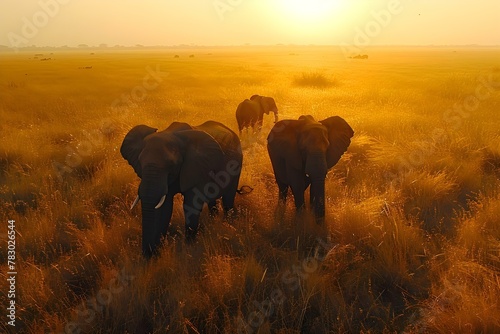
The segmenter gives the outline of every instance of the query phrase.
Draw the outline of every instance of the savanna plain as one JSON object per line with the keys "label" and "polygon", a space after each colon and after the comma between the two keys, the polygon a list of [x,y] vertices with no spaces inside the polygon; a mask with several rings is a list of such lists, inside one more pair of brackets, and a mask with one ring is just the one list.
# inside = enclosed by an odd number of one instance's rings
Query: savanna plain
{"label": "savanna plain", "polygon": [[[347,59],[338,47],[306,47],[278,46],[229,48],[48,51],[27,51],[0,54],[0,160],[1,278],[2,332],[37,333],[400,333],[491,333],[500,331],[500,48],[368,48],[368,59]],[[297,215],[290,197],[284,214],[276,214],[278,192],[266,147],[266,138],[273,124],[273,115],[265,116],[261,133],[244,132],[241,137],[244,158],[240,184],[252,187],[253,191],[236,197],[237,217],[230,221],[220,215],[212,219],[204,209],[196,242],[185,243],[181,195],[175,197],[173,219],[159,256],[147,262],[141,256],[141,208],[130,209],[140,180],[118,151],[125,134],[138,123],[163,129],[175,120],[197,125],[207,120],[218,120],[237,132],[235,113],[238,103],[255,94],[275,97],[281,119],[296,119],[301,115],[312,115],[317,121],[338,114],[356,131],[349,149],[326,178],[326,220],[318,225],[308,212]],[[16,220],[16,328],[7,325],[7,220]]]}

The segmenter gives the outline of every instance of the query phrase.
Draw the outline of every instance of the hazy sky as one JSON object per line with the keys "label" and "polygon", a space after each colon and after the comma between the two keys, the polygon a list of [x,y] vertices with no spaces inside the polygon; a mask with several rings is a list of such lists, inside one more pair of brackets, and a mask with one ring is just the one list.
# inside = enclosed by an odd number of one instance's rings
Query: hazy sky
{"label": "hazy sky", "polygon": [[46,46],[75,46],[79,44],[97,45],[104,43],[111,45],[166,45],[189,44],[213,45],[270,44],[340,44],[361,46],[387,44],[427,45],[432,44],[469,44],[500,45],[500,0],[495,0],[0,0],[0,44],[17,47],[29,45]]}

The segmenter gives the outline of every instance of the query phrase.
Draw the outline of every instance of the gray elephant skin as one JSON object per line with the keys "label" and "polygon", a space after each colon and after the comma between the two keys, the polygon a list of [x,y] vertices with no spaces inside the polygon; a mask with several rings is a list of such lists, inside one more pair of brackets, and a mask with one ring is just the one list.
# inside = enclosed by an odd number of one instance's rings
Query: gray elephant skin
{"label": "gray elephant skin", "polygon": [[298,120],[283,120],[276,123],[269,134],[268,139],[268,150],[279,191],[279,199],[282,203],[286,201],[288,188],[291,188],[296,208],[299,212],[304,206],[304,192],[310,184],[310,202],[316,218],[319,222],[325,219],[325,179],[328,170],[336,164],[347,149],[354,134],[353,130],[344,119],[338,116],[333,116],[318,122],[311,115],[301,116]]}
{"label": "gray elephant skin", "polygon": [[257,95],[253,95],[250,99],[246,99],[238,105],[236,112],[236,117],[238,125],[239,133],[241,135],[243,129],[247,127],[251,127],[255,131],[255,126],[259,132],[262,127],[263,121],[263,115],[268,114],[272,111],[275,116],[275,124],[278,120],[278,109],[274,99],[272,97],[268,97]]}
{"label": "gray elephant skin", "polygon": [[241,170],[242,160],[241,144],[237,135],[223,124],[213,121],[209,121],[197,126],[192,126],[186,123],[175,122],[163,131],[144,125],[137,125],[129,131],[122,142],[120,152],[141,179],[138,191],[138,196],[132,207],[140,200],[142,213],[142,252],[146,259],[157,253],[161,240],[166,234],[172,215],[174,194],[181,193],[184,197],[183,207],[185,218],[186,240],[193,239],[197,232],[199,219],[204,203],[208,203],[211,212],[216,211],[216,199],[221,197],[225,213],[232,212]]}

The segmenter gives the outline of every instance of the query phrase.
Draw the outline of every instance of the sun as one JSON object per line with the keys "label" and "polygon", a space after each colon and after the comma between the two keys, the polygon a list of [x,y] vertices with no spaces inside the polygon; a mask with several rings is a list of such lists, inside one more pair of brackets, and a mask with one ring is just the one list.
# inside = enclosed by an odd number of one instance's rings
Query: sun
{"label": "sun", "polygon": [[352,5],[351,0],[275,0],[276,20],[284,33],[293,36],[294,40],[300,39],[304,42],[314,43],[321,39],[326,35],[335,33],[349,18]]}
{"label": "sun", "polygon": [[335,13],[341,10],[341,8],[347,0],[279,0],[279,6],[283,16],[286,19],[304,23],[312,23],[323,20],[331,16]]}

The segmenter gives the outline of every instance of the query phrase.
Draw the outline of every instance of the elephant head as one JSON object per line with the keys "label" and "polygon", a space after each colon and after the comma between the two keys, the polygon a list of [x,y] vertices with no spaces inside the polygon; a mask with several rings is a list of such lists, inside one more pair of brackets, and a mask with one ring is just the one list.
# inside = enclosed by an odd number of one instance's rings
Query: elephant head
{"label": "elephant head", "polygon": [[302,116],[297,120],[284,120],[276,123],[268,137],[268,149],[278,185],[280,189],[280,199],[286,199],[286,192],[289,186],[292,188],[296,207],[301,208],[304,204],[304,192],[310,183],[311,187],[310,194],[310,201],[317,217],[324,217],[325,209],[325,179],[327,171],[337,163],[342,155],[347,149],[354,133],[351,127],[341,118],[337,116],[330,117],[320,122],[315,121],[313,116]]}
{"label": "elephant head", "polygon": [[249,99],[252,101],[258,102],[261,108],[261,113],[260,117],[261,119],[263,114],[267,114],[267,116],[271,110],[274,113],[275,117],[275,123],[278,122],[278,109],[275,100],[271,97],[267,97],[258,95],[254,95]]}
{"label": "elephant head", "polygon": [[204,131],[195,130],[185,123],[173,123],[170,127],[158,133],[155,128],[144,125],[139,125],[131,129],[124,138],[120,151],[122,155],[132,167],[141,180],[138,191],[138,197],[134,204],[141,200],[142,208],[142,243],[143,255],[148,258],[155,252],[161,241],[161,237],[165,236],[172,213],[173,198],[174,194],[197,186],[209,180],[209,173],[213,170],[217,169],[223,160],[223,153],[221,147],[214,138]]}

